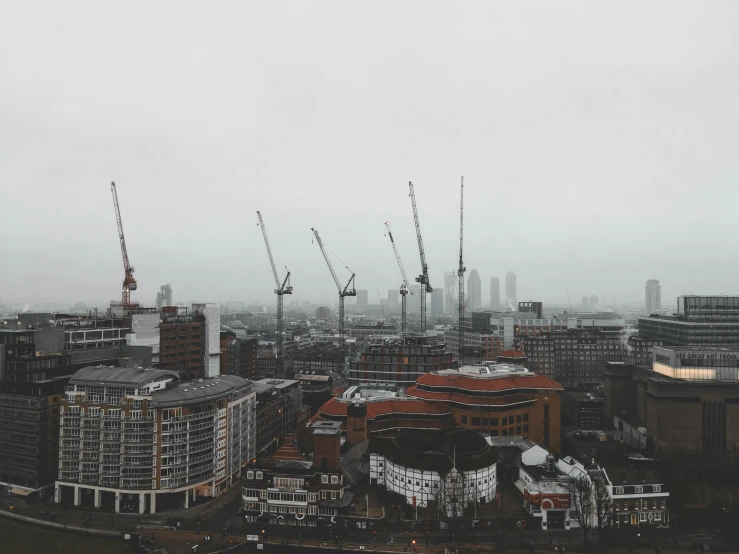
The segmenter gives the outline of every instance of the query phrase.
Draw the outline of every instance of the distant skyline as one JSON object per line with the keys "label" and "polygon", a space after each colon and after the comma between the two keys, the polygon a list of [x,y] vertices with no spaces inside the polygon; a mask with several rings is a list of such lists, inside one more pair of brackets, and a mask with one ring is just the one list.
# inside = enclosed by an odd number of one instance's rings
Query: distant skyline
{"label": "distant skyline", "polygon": [[413,180],[432,287],[443,287],[443,271],[456,270],[459,244],[459,181],[465,175],[465,264],[484,280],[513,271],[518,275],[517,299],[566,304],[565,286],[575,306],[583,294],[599,296],[601,303],[644,302],[645,280],[660,279],[663,306],[671,306],[680,293],[738,293],[734,251],[739,139],[739,73],[733,70],[739,55],[739,4],[717,0],[709,3],[670,1],[602,3],[549,2],[497,3],[471,1],[454,10],[441,1],[397,3],[293,2],[244,3],[231,0],[206,5],[188,0],[146,4],[81,2],[7,3],[0,47],[9,54],[0,60],[0,180],[5,199],[0,246],[0,302],[104,305],[119,298],[123,271],[109,184],[116,180],[129,255],[139,284],[131,299],[152,307],[161,283],[171,283],[177,301],[241,301],[272,305],[274,283],[255,212],[262,211],[279,271],[290,268],[296,299],[336,304],[336,289],[309,228],[320,230],[341,282],[356,271],[356,288],[385,291],[400,286],[400,275],[383,223],[388,220],[410,280],[421,272],[408,188]]}

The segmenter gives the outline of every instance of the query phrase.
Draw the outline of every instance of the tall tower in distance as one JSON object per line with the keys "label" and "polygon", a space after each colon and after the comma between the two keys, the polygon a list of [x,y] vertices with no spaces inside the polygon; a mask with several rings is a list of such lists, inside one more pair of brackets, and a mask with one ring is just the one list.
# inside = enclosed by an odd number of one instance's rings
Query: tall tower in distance
{"label": "tall tower in distance", "polygon": [[453,315],[456,311],[455,305],[456,283],[457,276],[455,271],[444,272],[444,315]]}
{"label": "tall tower in distance", "polygon": [[514,312],[517,308],[517,276],[513,271],[509,271],[506,276],[506,300],[507,304]]}
{"label": "tall tower in distance", "polygon": [[661,287],[659,281],[655,279],[651,279],[646,282],[645,291],[645,310],[648,315],[656,313],[661,309]]}
{"label": "tall tower in distance", "polygon": [[492,310],[496,310],[500,308],[500,285],[498,277],[491,277],[490,280],[490,307]]}
{"label": "tall tower in distance", "polygon": [[368,310],[368,290],[357,290],[357,313],[362,314],[366,314]]}
{"label": "tall tower in distance", "polygon": [[482,304],[481,299],[481,280],[477,271],[474,268],[470,273],[468,279],[468,307],[469,311],[474,311],[480,309]]}
{"label": "tall tower in distance", "polygon": [[170,284],[167,284],[160,287],[160,292],[157,293],[156,300],[156,307],[159,311],[164,306],[172,306],[172,288]]}

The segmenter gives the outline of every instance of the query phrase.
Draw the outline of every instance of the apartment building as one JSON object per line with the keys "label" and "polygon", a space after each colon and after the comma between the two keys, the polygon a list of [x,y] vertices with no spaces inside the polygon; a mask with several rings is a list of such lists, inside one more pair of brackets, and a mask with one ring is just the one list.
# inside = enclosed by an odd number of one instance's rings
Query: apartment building
{"label": "apartment building", "polygon": [[239,377],[229,376],[185,382],[179,381],[178,372],[159,369],[87,367],[76,372],[71,378],[60,407],[59,463],[54,501],[92,508],[108,507],[118,512],[154,513],[159,509],[187,507],[202,497],[211,498],[226,490],[230,483],[241,475],[241,469],[255,455],[255,395],[252,383]]}

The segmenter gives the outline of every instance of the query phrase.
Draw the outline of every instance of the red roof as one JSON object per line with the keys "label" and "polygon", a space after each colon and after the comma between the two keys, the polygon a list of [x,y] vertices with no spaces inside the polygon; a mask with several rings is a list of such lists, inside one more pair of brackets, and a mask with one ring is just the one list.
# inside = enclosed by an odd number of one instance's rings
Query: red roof
{"label": "red roof", "polygon": [[[430,373],[420,376],[416,383],[432,387],[452,387],[463,390],[488,391],[499,391],[521,389],[551,389],[562,390],[563,388],[560,384],[545,376],[536,374],[529,374],[525,376],[513,374],[509,377],[490,377],[483,375],[479,377],[457,373],[441,374]],[[408,393],[415,388],[410,386]]]}
{"label": "red roof", "polygon": [[[451,412],[438,404],[429,403],[421,399],[415,400],[394,400],[390,399],[381,401],[367,402],[367,417],[371,420],[380,415],[391,414],[410,414],[408,413],[421,414],[425,413],[432,414],[443,414]],[[337,401],[336,398],[332,398],[319,409],[319,413],[332,416],[346,416],[347,412],[348,402]]]}
{"label": "red roof", "polygon": [[526,357],[525,354],[524,354],[519,351],[512,349],[510,349],[505,351],[500,354],[501,357],[514,358],[521,358]]}

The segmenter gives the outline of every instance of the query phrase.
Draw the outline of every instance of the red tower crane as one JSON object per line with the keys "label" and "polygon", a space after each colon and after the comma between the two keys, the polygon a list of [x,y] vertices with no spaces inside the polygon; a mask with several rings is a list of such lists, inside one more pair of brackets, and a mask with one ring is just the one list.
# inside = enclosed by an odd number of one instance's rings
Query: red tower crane
{"label": "red tower crane", "polygon": [[119,237],[124,267],[124,278],[122,286],[122,303],[124,307],[136,306],[139,304],[132,304],[130,300],[130,292],[137,289],[137,282],[133,275],[135,269],[130,265],[127,252],[120,211],[116,186],[115,182],[111,182],[111,188],[116,216]]}

